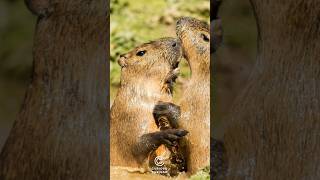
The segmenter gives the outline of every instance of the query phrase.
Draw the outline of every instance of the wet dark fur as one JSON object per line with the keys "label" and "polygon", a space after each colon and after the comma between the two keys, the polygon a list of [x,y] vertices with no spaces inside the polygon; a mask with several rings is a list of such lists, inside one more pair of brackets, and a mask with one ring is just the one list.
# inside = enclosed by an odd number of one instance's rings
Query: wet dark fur
{"label": "wet dark fur", "polygon": [[[185,153],[180,147],[180,140],[176,140],[178,141],[168,142],[171,144],[166,144],[160,147],[156,150],[151,152],[149,156],[149,167],[156,167],[154,163],[154,159],[158,156],[165,153],[167,155],[167,159],[164,162],[164,166],[168,169],[168,173],[160,173],[166,175],[175,176],[179,173],[187,170],[185,157]],[[174,129],[178,128],[178,121],[181,114],[180,107],[172,103],[164,102],[159,102],[155,107],[153,113],[154,118],[156,124],[160,131],[163,131],[169,129]]]}
{"label": "wet dark fur", "polygon": [[162,118],[166,118],[171,129],[172,128],[178,128],[178,121],[180,117],[181,113],[180,107],[172,103],[168,102],[159,102],[154,108],[153,112],[153,116],[155,120],[155,122],[158,128],[162,129],[160,130],[164,130],[167,128],[165,127],[160,125],[159,120]]}

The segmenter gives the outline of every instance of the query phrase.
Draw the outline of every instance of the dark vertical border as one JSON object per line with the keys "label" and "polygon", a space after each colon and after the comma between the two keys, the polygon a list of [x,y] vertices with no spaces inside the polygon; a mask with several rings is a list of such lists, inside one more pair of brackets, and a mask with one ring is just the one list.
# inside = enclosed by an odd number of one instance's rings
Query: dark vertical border
{"label": "dark vertical border", "polygon": [[[215,122],[215,115],[214,113],[217,105],[216,101],[217,97],[216,92],[216,86],[217,82],[214,69],[215,62],[215,58],[213,56],[218,46],[216,41],[217,39],[218,38],[214,38],[214,33],[213,24],[211,24],[214,21],[219,19],[218,12],[220,5],[222,1],[220,0],[210,0],[210,36],[211,38],[210,45],[210,79],[210,126],[211,124],[210,131],[210,178],[213,179],[221,179],[220,172],[217,172],[221,170],[222,170],[223,162],[223,158],[221,153],[224,152],[224,146],[222,142],[214,138],[213,137],[213,131],[212,133],[213,127],[212,127],[214,120]],[[223,173],[222,171],[221,174]]]}
{"label": "dark vertical border", "polygon": [[110,0],[107,0],[108,4],[107,5],[107,12],[108,12],[107,16],[108,26],[107,33],[108,33],[106,41],[107,49],[107,57],[106,61],[107,71],[107,99],[108,97],[107,106],[107,111],[106,109],[107,117],[107,139],[107,151],[106,149],[107,156],[106,154],[107,162],[107,167],[106,172],[107,170],[107,176],[109,180],[110,178],[110,76],[111,78],[110,73],[110,2],[111,4]]}
{"label": "dark vertical border", "polygon": [[[211,47],[210,48],[210,122],[211,120],[210,125],[210,179],[212,179],[213,161],[211,157],[213,157],[212,148],[213,146],[211,138],[212,136],[213,135],[211,126],[212,126],[213,113],[214,111],[215,105],[214,103],[216,98],[214,95],[215,90],[213,85],[216,80],[213,72],[213,68],[212,68],[214,64],[211,59]],[[213,5],[213,0],[210,0],[210,27],[211,27],[211,22],[213,19],[213,9],[214,3]],[[213,33],[212,29],[210,28],[210,39],[212,39],[211,37],[213,37]],[[211,42],[210,45],[211,46]]]}

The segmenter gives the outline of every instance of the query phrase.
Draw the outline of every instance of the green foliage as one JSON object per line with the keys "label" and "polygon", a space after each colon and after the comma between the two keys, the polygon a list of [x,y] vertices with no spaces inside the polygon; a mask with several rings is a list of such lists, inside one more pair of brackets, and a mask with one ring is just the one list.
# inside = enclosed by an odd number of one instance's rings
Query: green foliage
{"label": "green foliage", "polygon": [[190,177],[190,180],[210,180],[210,166],[208,166],[203,169],[199,171],[194,175]]}
{"label": "green foliage", "polygon": [[119,65],[116,62],[110,61],[110,72],[112,75],[110,78],[111,87],[112,86],[117,86],[120,82],[120,68],[116,67]]}
{"label": "green foliage", "polygon": [[30,12],[26,9],[25,4],[21,1],[1,1],[0,4],[0,62],[0,75],[4,77],[9,78],[16,80],[27,80],[30,76],[30,71],[32,63],[32,42],[35,18],[33,18]]}

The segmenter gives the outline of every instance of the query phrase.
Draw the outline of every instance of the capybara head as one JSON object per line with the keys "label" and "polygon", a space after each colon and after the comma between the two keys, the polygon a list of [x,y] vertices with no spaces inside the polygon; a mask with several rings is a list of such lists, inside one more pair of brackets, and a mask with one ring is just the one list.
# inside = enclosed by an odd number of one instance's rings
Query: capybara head
{"label": "capybara head", "polygon": [[208,24],[194,18],[188,17],[182,17],[177,21],[176,25],[176,29],[177,35],[181,41],[184,55],[189,62],[192,63],[201,63],[199,62],[190,62],[190,61],[209,61],[206,63],[209,63],[210,51],[210,29]]}
{"label": "capybara head", "polygon": [[179,63],[182,52],[181,47],[179,40],[172,38],[163,38],[143,44],[135,48],[131,51],[127,53],[120,56],[118,62],[121,67],[121,81],[133,79],[145,79],[165,81],[166,76],[174,69],[177,68]]}

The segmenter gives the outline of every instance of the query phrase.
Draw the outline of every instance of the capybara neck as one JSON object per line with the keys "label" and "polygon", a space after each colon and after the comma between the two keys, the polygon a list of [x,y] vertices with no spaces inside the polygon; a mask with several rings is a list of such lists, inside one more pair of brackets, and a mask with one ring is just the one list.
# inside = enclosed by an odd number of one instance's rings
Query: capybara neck
{"label": "capybara neck", "polygon": [[194,56],[196,57],[192,57],[189,59],[188,60],[191,72],[191,81],[195,80],[198,81],[201,79],[202,80],[206,80],[210,81],[210,64],[209,60],[207,61],[203,61],[202,57],[200,57]]}
{"label": "capybara neck", "polygon": [[164,83],[160,80],[155,80],[145,77],[147,78],[141,78],[133,80],[127,79],[123,79],[121,82],[121,87],[117,95],[123,98],[122,100],[127,100],[127,105],[132,105],[137,106],[136,102],[141,102],[141,105],[147,105],[142,103],[147,103],[151,106],[148,108],[153,108],[153,105],[159,101],[160,99],[164,101],[171,101],[172,99],[172,95],[164,90],[162,88]]}

